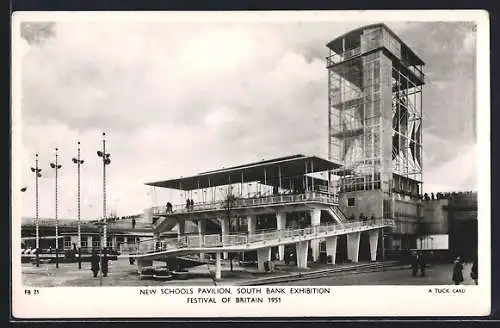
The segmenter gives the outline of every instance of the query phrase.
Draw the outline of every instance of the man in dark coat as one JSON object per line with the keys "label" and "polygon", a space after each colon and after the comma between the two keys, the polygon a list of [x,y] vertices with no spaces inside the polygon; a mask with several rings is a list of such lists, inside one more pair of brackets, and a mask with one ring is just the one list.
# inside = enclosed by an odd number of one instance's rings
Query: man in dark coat
{"label": "man in dark coat", "polygon": [[414,252],[413,251],[410,255],[410,260],[412,271],[412,275],[415,276],[416,276],[418,270],[419,258],[418,254]]}
{"label": "man in dark coat", "polygon": [[107,248],[104,248],[103,251],[102,258],[102,262],[101,266],[102,268],[103,277],[107,277],[108,271],[108,263]]}
{"label": "man in dark coat", "polygon": [[460,257],[457,257],[457,258],[454,262],[452,279],[455,284],[455,285],[459,285],[460,283],[464,281],[463,274],[462,269],[463,271],[463,265],[460,259]]}
{"label": "man in dark coat", "polygon": [[473,262],[471,270],[471,277],[474,281],[477,286],[478,282],[478,263],[476,258]]}
{"label": "man in dark coat", "polygon": [[426,261],[426,257],[423,252],[420,252],[418,264],[421,272],[421,276],[424,277],[425,275]]}
{"label": "man in dark coat", "polygon": [[92,250],[91,261],[91,271],[93,272],[93,276],[96,277],[99,271],[100,265],[99,266],[100,259],[95,249]]}

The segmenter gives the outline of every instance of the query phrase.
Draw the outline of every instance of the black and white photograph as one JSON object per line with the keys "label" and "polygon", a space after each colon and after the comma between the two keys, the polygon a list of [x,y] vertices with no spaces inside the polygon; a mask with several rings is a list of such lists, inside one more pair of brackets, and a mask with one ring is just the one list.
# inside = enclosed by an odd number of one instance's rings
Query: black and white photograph
{"label": "black and white photograph", "polygon": [[[12,278],[14,305],[20,315],[66,315],[63,309],[85,316],[102,315],[101,296],[110,295],[105,304],[126,316],[153,316],[234,315],[322,315],[376,315],[469,313],[483,316],[489,312],[490,268],[489,155],[489,15],[480,11],[365,12],[101,13],[15,13],[13,17],[12,188]],[[51,296],[62,303],[58,312],[35,305]],[[136,313],[127,313],[127,300],[135,304]],[[394,301],[379,299],[384,292]]]}

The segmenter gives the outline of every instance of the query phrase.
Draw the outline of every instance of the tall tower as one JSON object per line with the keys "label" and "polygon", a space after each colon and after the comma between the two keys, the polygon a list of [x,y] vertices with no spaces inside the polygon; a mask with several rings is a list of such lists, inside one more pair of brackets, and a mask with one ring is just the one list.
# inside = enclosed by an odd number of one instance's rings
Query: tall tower
{"label": "tall tower", "polygon": [[385,217],[394,219],[393,241],[387,246],[401,249],[413,247],[417,229],[417,223],[422,215],[421,205],[422,183],[422,89],[424,84],[423,61],[392,31],[385,24],[375,24],[356,29],[333,40],[327,44],[330,52],[327,58],[327,66],[329,78],[329,159],[341,165],[339,169],[333,172],[332,181],[340,196],[341,205],[347,216]]}

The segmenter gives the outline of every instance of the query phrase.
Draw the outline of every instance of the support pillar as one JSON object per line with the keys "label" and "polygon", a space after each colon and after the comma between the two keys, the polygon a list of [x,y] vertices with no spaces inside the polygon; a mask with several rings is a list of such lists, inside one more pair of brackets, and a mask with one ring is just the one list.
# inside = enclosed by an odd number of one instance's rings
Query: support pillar
{"label": "support pillar", "polygon": [[265,271],[264,262],[269,261],[271,261],[271,248],[269,247],[265,247],[267,248],[261,248],[257,250],[258,264],[258,269],[260,272],[264,272]]}
{"label": "support pillar", "polygon": [[[220,223],[221,227],[222,237],[222,241],[223,247],[226,243],[226,236],[228,235],[229,231],[229,219],[227,218],[219,218]],[[228,258],[228,252],[223,252],[223,259],[227,260]]]}
{"label": "support pillar", "polygon": [[[319,239],[314,239],[310,241],[311,245],[313,261],[315,262],[319,259],[320,241]],[[316,226],[320,225],[320,221],[321,211],[320,209],[314,209],[310,211],[311,219],[311,226]]]}
{"label": "support pillar", "polygon": [[220,280],[222,278],[221,271],[221,254],[220,252],[216,252],[216,267],[215,278],[216,280]]}
{"label": "support pillar", "polygon": [[93,245],[92,242],[93,240],[91,235],[88,235],[87,238],[87,248],[89,249],[93,249]]}
{"label": "support pillar", "polygon": [[[276,213],[277,225],[277,230],[281,230],[285,229],[286,225],[286,213],[284,212],[278,212]],[[278,246],[279,256],[279,261],[284,261],[284,257],[285,245],[280,245]]]}
{"label": "support pillar", "polygon": [[371,261],[376,261],[377,253],[378,242],[379,234],[379,230],[377,229],[373,230],[370,230],[369,232],[370,252],[371,257]]}
{"label": "support pillar", "polygon": [[185,234],[185,220],[177,220],[177,229],[178,237],[179,237]]}
{"label": "support pillar", "polygon": [[308,246],[308,241],[302,241],[296,243],[296,249],[297,267],[300,268],[307,268],[307,264]]}
{"label": "support pillar", "polygon": [[142,270],[142,268],[153,265],[153,260],[148,259],[144,259],[138,258],[137,261],[138,273],[140,274]]}
{"label": "support pillar", "polygon": [[251,235],[255,234],[256,230],[256,221],[257,217],[254,215],[248,215],[247,218],[247,220],[248,234]]}
{"label": "support pillar", "polygon": [[347,243],[348,259],[355,263],[359,262],[358,261],[359,255],[360,236],[360,232],[355,232],[347,234]]}
{"label": "support pillar", "polygon": [[113,236],[112,237],[112,249],[115,250],[117,249],[117,236],[115,235]]}
{"label": "support pillar", "polygon": [[332,264],[335,264],[336,262],[336,258],[337,240],[337,236],[333,236],[331,237],[327,237],[326,240],[326,249],[327,257],[330,256],[331,256],[332,260]]}
{"label": "support pillar", "polygon": [[[206,232],[206,220],[198,220],[197,223],[198,232],[199,240],[199,246],[202,247],[204,246],[204,236]],[[205,253],[199,253],[200,259],[204,259],[205,257]]]}

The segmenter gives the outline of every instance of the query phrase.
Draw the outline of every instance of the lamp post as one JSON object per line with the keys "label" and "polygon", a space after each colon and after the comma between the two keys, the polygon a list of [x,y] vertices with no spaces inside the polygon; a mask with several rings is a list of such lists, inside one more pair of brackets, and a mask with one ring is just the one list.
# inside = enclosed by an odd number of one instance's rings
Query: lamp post
{"label": "lamp post", "polygon": [[103,239],[104,247],[107,247],[107,231],[106,208],[106,166],[110,164],[111,162],[109,153],[106,153],[106,142],[105,137],[106,135],[103,131],[102,136],[103,136],[102,145],[102,151],[97,151],[97,155],[102,158],[103,166]]}
{"label": "lamp post", "polygon": [[80,143],[78,140],[77,157],[78,158],[73,158],[72,161],[75,164],[77,164],[77,219],[77,225],[78,241],[77,243],[79,260],[78,258],[78,268],[81,269],[81,214],[81,209],[80,205],[81,201],[80,186],[80,168],[81,166],[84,162],[84,160],[81,160],[80,155]]}
{"label": "lamp post", "polygon": [[55,148],[55,163],[50,163],[50,167],[54,169],[55,171],[55,223],[56,221],[55,230],[56,238],[55,242],[56,252],[56,268],[59,268],[59,262],[58,258],[59,244],[58,223],[58,170],[62,168],[62,165],[58,164],[58,148]]}
{"label": "lamp post", "polygon": [[39,267],[39,250],[40,252],[39,246],[40,248],[39,241],[39,201],[38,197],[39,193],[38,180],[42,175],[41,174],[41,170],[38,166],[38,153],[36,153],[35,158],[35,168],[31,167],[31,171],[35,174],[35,229],[35,233],[36,251],[37,249],[36,258],[36,266]]}

